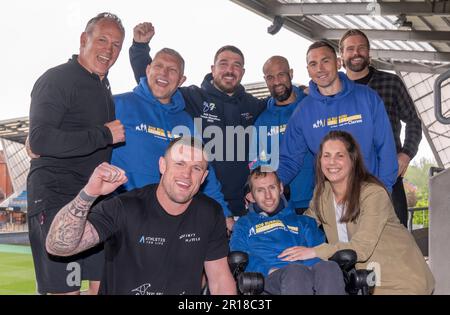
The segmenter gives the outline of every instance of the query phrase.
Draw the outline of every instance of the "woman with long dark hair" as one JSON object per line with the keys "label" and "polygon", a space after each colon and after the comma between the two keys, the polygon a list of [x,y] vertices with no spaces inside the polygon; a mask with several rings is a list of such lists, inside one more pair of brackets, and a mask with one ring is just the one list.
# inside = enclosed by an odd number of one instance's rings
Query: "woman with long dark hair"
{"label": "woman with long dark hair", "polygon": [[381,182],[365,169],[363,159],[358,144],[349,133],[342,131],[332,131],[322,140],[316,161],[316,186],[313,199],[306,214],[315,218],[319,224],[323,225],[328,242],[311,248],[301,247],[295,248],[289,253],[282,253],[285,260],[299,260],[317,257],[327,259],[337,251],[343,249],[353,249],[357,254],[357,268],[375,269],[377,281],[373,294],[431,294],[434,287],[434,278],[412,236],[399,221],[394,211],[389,194]]}

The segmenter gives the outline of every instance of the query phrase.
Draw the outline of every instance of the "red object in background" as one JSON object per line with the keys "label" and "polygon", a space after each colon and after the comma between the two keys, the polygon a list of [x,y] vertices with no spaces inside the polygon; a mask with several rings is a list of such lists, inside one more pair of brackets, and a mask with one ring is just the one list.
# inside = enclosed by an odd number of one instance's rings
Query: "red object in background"
{"label": "red object in background", "polygon": [[9,174],[4,156],[3,151],[0,151],[0,203],[4,199],[6,198],[13,193],[13,189]]}

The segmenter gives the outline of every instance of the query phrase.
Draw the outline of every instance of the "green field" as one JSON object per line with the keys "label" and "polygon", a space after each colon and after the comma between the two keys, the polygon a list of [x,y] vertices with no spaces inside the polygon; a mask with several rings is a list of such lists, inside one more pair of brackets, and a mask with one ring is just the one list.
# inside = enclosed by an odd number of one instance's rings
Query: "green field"
{"label": "green field", "polygon": [[0,295],[34,294],[36,293],[35,284],[35,278],[32,257],[30,249],[28,246],[9,245],[0,245]]}
{"label": "green field", "polygon": [[[35,275],[30,246],[10,245],[0,244],[0,295],[23,295],[36,294]],[[83,280],[81,290],[84,291],[88,289],[88,282]]]}

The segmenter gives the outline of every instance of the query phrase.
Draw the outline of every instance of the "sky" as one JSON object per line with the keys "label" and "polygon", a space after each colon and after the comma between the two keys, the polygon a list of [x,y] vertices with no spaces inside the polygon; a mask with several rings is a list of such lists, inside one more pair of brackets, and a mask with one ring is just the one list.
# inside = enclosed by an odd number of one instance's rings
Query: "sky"
{"label": "sky", "polygon": [[[121,53],[116,63],[111,69],[108,77],[114,94],[130,91],[135,85],[129,61],[128,49],[132,41],[132,29],[136,24],[146,21],[152,22],[156,32],[151,42],[151,54],[164,47],[173,48],[180,52],[186,62],[185,73],[187,79],[184,85],[200,85],[205,75],[209,72],[216,49],[229,44],[239,47],[246,57],[243,84],[263,81],[262,65],[271,55],[283,55],[288,59],[294,72],[294,82],[305,85],[309,80],[306,70],[305,52],[311,42],[283,28],[275,35],[267,34],[267,28],[271,22],[227,0],[58,0],[0,1],[0,32],[2,43],[0,51],[0,96],[0,120],[28,116],[31,91],[34,83],[47,69],[65,62],[79,50],[79,37],[89,19],[98,13],[107,11],[116,14],[121,18],[126,30],[126,35]],[[423,157],[432,158],[432,153],[424,138],[415,161]]]}

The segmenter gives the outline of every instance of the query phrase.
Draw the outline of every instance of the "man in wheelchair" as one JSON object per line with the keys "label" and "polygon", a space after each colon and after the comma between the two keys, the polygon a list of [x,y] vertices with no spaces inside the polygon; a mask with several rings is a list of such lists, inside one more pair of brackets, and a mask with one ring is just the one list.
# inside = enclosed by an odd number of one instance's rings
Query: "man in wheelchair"
{"label": "man in wheelchair", "polygon": [[288,206],[283,194],[283,187],[276,173],[264,166],[253,169],[247,181],[250,192],[245,197],[251,202],[248,214],[240,218],[235,224],[231,238],[230,245],[231,251],[241,251],[247,253],[249,261],[245,272],[258,272],[264,274],[264,293],[277,295],[284,294],[345,294],[345,286],[342,272],[338,264],[333,261],[324,261],[317,258],[300,261],[297,257],[297,246],[303,246],[312,247],[323,243],[325,239],[323,232],[319,230],[314,219],[304,216],[297,215],[293,209]]}

